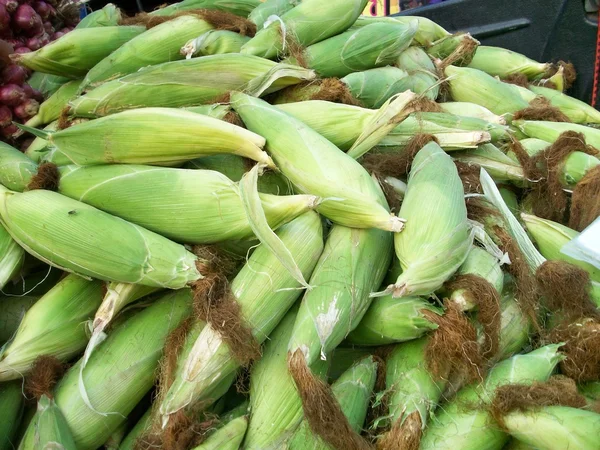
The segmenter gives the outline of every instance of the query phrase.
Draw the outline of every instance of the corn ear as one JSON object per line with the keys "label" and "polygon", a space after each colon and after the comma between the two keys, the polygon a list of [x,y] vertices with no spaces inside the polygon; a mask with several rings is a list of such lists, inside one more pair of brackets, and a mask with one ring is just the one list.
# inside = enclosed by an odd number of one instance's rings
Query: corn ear
{"label": "corn ear", "polygon": [[39,127],[50,123],[58,119],[61,113],[67,104],[76,94],[81,80],[73,80],[64,84],[54,93],[41,104],[37,114],[27,121],[25,125],[33,127]]}
{"label": "corn ear", "polygon": [[320,77],[343,77],[353,72],[362,71],[392,64],[398,57],[411,43],[417,29],[415,21],[408,25],[388,23],[375,23],[355,30],[351,30],[307,47],[303,54],[307,66],[314,70]]}
{"label": "corn ear", "polygon": [[[357,433],[361,432],[367,413],[372,392],[375,384],[377,373],[377,363],[372,356],[367,356],[359,361],[345,372],[331,387],[334,396],[353,430]],[[330,446],[317,436],[313,434],[307,422],[304,420],[287,447],[291,450],[330,450]]]}
{"label": "corn ear", "polygon": [[218,104],[220,103],[214,103],[216,104],[202,105],[182,108],[188,111],[204,115],[221,120],[225,120],[227,115],[232,112],[232,108],[228,105]]}
{"label": "corn ear", "polygon": [[0,381],[18,379],[28,373],[37,357],[43,355],[53,356],[63,361],[67,361],[81,351],[87,343],[88,339],[86,327],[84,322],[91,318],[101,302],[102,294],[102,283],[98,281],[88,281],[75,275],[69,275],[35,303],[26,313],[15,334],[0,356]]}
{"label": "corn ear", "polygon": [[0,422],[0,449],[7,450],[16,448],[18,442],[15,438],[23,415],[24,403],[24,397],[22,393],[22,381],[14,381],[0,384],[0,402],[3,412],[3,418]]}
{"label": "corn ear", "polygon": [[513,437],[526,444],[533,446],[539,450],[551,450],[559,448],[575,448],[583,450],[593,450],[600,447],[600,414],[590,411],[564,406],[545,406],[538,408],[533,408],[522,411],[517,410],[509,413],[503,417],[503,422],[507,430]]}
{"label": "corn ear", "polygon": [[27,53],[11,55],[11,59],[16,63],[36,71],[74,79],[83,77],[92,67],[122,45],[144,31],[145,27],[135,26],[113,26],[109,27],[101,27],[76,29],[36,51]]}
{"label": "corn ear", "polygon": [[372,349],[367,347],[359,347],[355,346],[349,347],[340,347],[335,348],[329,360],[328,383],[333,383],[345,372],[356,363],[360,360],[372,354]]}
{"label": "corn ear", "polygon": [[[220,173],[208,170],[191,170],[132,165],[112,165],[110,166],[62,167],[59,192],[179,242],[191,244],[211,243],[249,238],[255,236],[244,211],[238,185]],[[283,196],[259,194],[270,228],[275,229],[314,207],[319,202],[316,197],[308,195]],[[173,217],[178,217],[177,221],[173,222]]]}
{"label": "corn ear", "polygon": [[356,21],[352,27],[352,29],[360,28],[373,23],[392,23],[409,24],[413,22],[417,22],[417,31],[414,37],[415,42],[424,47],[427,47],[433,43],[449,35],[449,33],[442,27],[433,21],[425,17],[413,16],[401,16],[381,17],[361,16]]}
{"label": "corn ear", "polygon": [[[240,308],[241,315],[250,328],[257,342],[262,343],[276,326],[300,294],[299,284],[269,249],[261,245],[257,248],[231,284],[231,290]],[[234,372],[240,365],[233,357],[224,339],[210,326],[206,326],[202,331],[189,350],[184,349],[180,356],[180,361],[174,382],[160,405],[160,413],[163,418],[163,425],[168,420],[168,416],[193,403],[202,402],[217,383]],[[277,235],[289,250],[305,278],[309,277],[323,249],[321,221],[315,212],[308,212],[278,229]]]}
{"label": "corn ear", "polygon": [[37,410],[35,415],[30,423],[24,436],[19,446],[19,450],[30,450],[52,448],[58,448],[66,450],[75,450],[77,449],[71,432],[60,409],[57,406],[54,400],[43,394],[37,404]]}
{"label": "corn ear", "polygon": [[141,68],[184,58],[185,55],[180,54],[180,48],[191,39],[212,29],[212,25],[199,16],[193,15],[184,15],[158,25],[133,38],[121,46],[89,70],[79,88],[80,92],[125,75],[136,72]]}
{"label": "corn ear", "polygon": [[[87,165],[125,163],[163,165],[173,165],[202,156],[223,153],[232,153],[262,162],[273,168],[273,163],[266,153],[261,150],[265,143],[265,139],[258,135],[242,128],[220,120],[183,110],[170,108],[143,108],[127,111],[72,126],[63,130],[47,133],[49,145],[54,148],[54,152],[46,157],[47,161],[60,165],[68,164]],[[160,122],[162,130],[156,127]]]}
{"label": "corn ear", "polygon": [[[87,205],[51,191],[35,190],[20,194],[3,189],[0,204],[0,220],[14,239],[27,251],[48,264],[81,275],[105,280],[140,284],[175,289],[181,288],[202,277],[196,266],[197,258],[183,247],[161,236]],[[107,243],[106,230],[111,230],[113,234]]]}
{"label": "corn ear", "polygon": [[301,3],[301,0],[266,0],[261,3],[249,14],[248,19],[256,25],[258,29],[262,29],[271,16],[275,16],[280,17]]}
{"label": "corn ear", "polygon": [[28,295],[26,296],[9,296],[0,298],[0,347],[12,338],[24,316],[27,311],[40,297]]}
{"label": "corn ear", "polygon": [[[559,345],[548,345],[526,354],[518,355],[498,363],[492,368],[483,382],[470,385],[460,390],[455,397],[445,404],[440,406],[439,411],[433,417],[425,431],[421,443],[421,450],[433,449],[440,450],[461,448],[463,450],[479,450],[483,441],[489,449],[501,448],[510,438],[501,429],[490,426],[492,420],[486,406],[491,402],[496,388],[503,385],[516,383],[529,384],[535,381],[546,381],[550,376],[559,362],[564,358],[558,351]],[[479,408],[465,408],[464,405],[470,402],[483,406]]]}
{"label": "corn ear", "polygon": [[101,8],[90,13],[80,20],[76,27],[77,29],[86,28],[112,26],[118,26],[121,18],[121,11],[114,4],[110,3]]}
{"label": "corn ear", "polygon": [[70,78],[62,77],[54,75],[47,74],[40,72],[34,72],[31,76],[26,82],[33,88],[39,91],[46,97],[47,97],[55,93],[61,86],[70,81]]}
{"label": "corn ear", "polygon": [[426,49],[426,51],[432,58],[439,59],[451,58],[453,64],[459,66],[468,65],[474,56],[480,44],[478,40],[474,38],[468,33],[458,32],[458,33],[447,35],[432,43]]}
{"label": "corn ear", "polygon": [[235,419],[226,424],[211,435],[200,445],[192,449],[194,450],[238,450],[243,440],[248,424],[248,419],[244,416]]}
{"label": "corn ear", "polygon": [[[406,229],[401,233],[394,235],[396,254],[400,261],[403,271],[394,285],[390,285],[382,294],[391,294],[395,297],[402,297],[412,295],[428,295],[443,285],[464,262],[471,248],[473,233],[468,222],[462,183],[452,159],[433,141],[424,147],[416,155],[409,175],[408,186],[399,214],[407,220]],[[427,198],[428,202],[423,205],[423,198]]]}
{"label": "corn ear", "polygon": [[[36,137],[35,138],[25,151],[24,154],[31,159],[34,163],[40,163],[45,156],[50,152],[49,144],[47,140],[43,137]],[[50,132],[58,130],[58,121],[54,121],[44,127],[44,131]]]}
{"label": "corn ear", "polygon": [[34,174],[37,172],[37,164],[17,149],[5,143],[0,143],[0,183],[6,187],[16,191],[23,191],[29,183]]}
{"label": "corn ear", "polygon": [[578,124],[561,122],[537,121],[518,120],[511,124],[529,137],[543,140],[552,143],[557,140],[560,135],[566,131],[573,131],[584,134],[587,144],[594,146],[596,148],[600,148],[600,130],[582,125]]}
{"label": "corn ear", "polygon": [[0,225],[0,289],[3,289],[10,280],[16,277],[23,266],[25,258],[25,251],[11,235],[3,225]]}
{"label": "corn ear", "polygon": [[359,72],[350,73],[340,80],[346,84],[354,97],[367,108],[378,109],[390,98],[394,95],[405,91],[412,88],[411,80],[408,73],[404,70],[394,67],[381,67]]}
{"label": "corn ear", "polygon": [[[291,438],[301,423],[303,415],[301,400],[293,380],[288,370],[287,360],[288,354],[288,343],[292,334],[298,310],[296,306],[290,310],[271,334],[264,347],[263,356],[253,367],[250,378],[250,418],[248,428],[243,447],[249,450],[255,450],[267,448],[282,448]],[[324,378],[327,372],[328,362],[318,360],[311,366],[311,370],[317,377]]]}
{"label": "corn ear", "polygon": [[247,43],[241,48],[241,53],[273,59],[286,50],[286,38],[288,34],[301,46],[306,47],[336,35],[346,30],[355,22],[366,6],[368,0],[332,0],[325,2],[318,0],[303,0],[302,2],[276,19],[267,18],[266,26],[262,29]]}
{"label": "corn ear", "polygon": [[408,88],[417,94],[421,94],[432,100],[436,100],[439,94],[439,79],[436,68],[427,53],[421,47],[411,46],[402,52],[396,63],[397,67],[406,71],[409,75],[408,82]]}
{"label": "corn ear", "polygon": [[274,62],[257,57],[232,53],[170,62],[149,67],[116,80],[105,83],[71,102],[71,113],[76,116],[89,117],[102,116],[137,107],[181,107],[212,103],[219,97],[233,90],[242,90],[252,95],[261,95],[270,93],[291,85],[314,79],[316,75],[313,71],[296,66]]}
{"label": "corn ear", "polygon": [[[390,214],[384,202],[380,188],[362,166],[320,135],[296,119],[258,99],[236,92],[232,97],[232,104],[249,129],[261,133],[269,142],[267,148],[281,171],[295,186],[299,192],[316,195],[324,199],[316,210],[338,224],[356,228],[368,228],[375,227],[390,231],[400,231],[402,227],[402,220]],[[353,185],[347,185],[350,178]]]}
{"label": "corn ear", "polygon": [[247,17],[257,6],[261,4],[261,0],[185,0],[157,9],[149,14],[151,15],[162,16],[173,15],[182,11],[197,9],[214,9],[234,14],[243,17]]}
{"label": "corn ear", "polygon": [[458,161],[469,164],[477,165],[485,169],[495,181],[517,181],[521,182],[525,181],[525,175],[520,164],[489,142],[488,144],[483,144],[475,148],[462,151],[453,152],[451,156]]}
{"label": "corn ear", "polygon": [[499,47],[487,46],[480,45],[474,55],[468,67],[480,70],[490,75],[505,78],[515,74],[520,74],[524,75],[531,80],[544,76],[552,69],[552,65],[548,63],[541,63],[533,60],[519,53]]}
{"label": "corn ear", "polygon": [[146,412],[131,429],[122,441],[119,446],[120,450],[134,450],[138,438],[142,436],[149,428],[152,424],[152,408],[148,408]]}
{"label": "corn ear", "polygon": [[226,30],[209,30],[190,40],[181,48],[180,52],[187,58],[194,56],[205,56],[230,53],[239,53],[243,45],[250,40],[250,38],[235,32]]}
{"label": "corn ear", "polygon": [[559,91],[541,86],[531,85],[530,84],[529,89],[536,94],[540,95],[550,101],[551,105],[557,108],[567,116],[572,122],[581,124],[590,123],[600,124],[600,113],[598,110],[584,102],[575,98],[569,96]]}
{"label": "corn ear", "polygon": [[[361,321],[371,303],[370,292],[380,285],[391,260],[392,252],[392,237],[390,233],[378,230],[358,230],[335,225],[329,233],[324,250],[310,280],[310,284],[314,287],[304,295],[287,351],[293,355],[298,349],[302,351],[307,365],[312,365],[318,358],[325,359]],[[369,271],[361,270],[366,266],[370,267]]]}
{"label": "corn ear", "polygon": [[471,117],[481,119],[494,124],[502,125],[506,125],[506,120],[502,116],[494,114],[488,109],[480,105],[474,103],[453,101],[451,102],[445,102],[439,104],[443,111],[454,115]]}
{"label": "corn ear", "polygon": [[395,299],[390,296],[374,299],[359,325],[348,335],[347,341],[352,344],[368,346],[379,346],[416,339],[428,332],[437,328],[436,324],[427,319],[425,312],[430,312],[441,315],[442,311],[427,301],[419,297],[407,297],[400,299]]}

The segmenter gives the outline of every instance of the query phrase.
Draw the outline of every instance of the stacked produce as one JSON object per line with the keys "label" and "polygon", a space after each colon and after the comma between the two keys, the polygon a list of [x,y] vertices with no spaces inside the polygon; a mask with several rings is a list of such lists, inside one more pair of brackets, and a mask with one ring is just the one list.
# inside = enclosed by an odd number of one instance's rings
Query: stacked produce
{"label": "stacked produce", "polygon": [[543,64],[500,48],[483,46],[467,33],[452,34],[427,19],[415,17],[364,18],[365,0],[186,0],[146,14],[126,18],[112,4],[88,16],[71,32],[35,51],[11,56],[20,66],[37,73],[40,90],[52,93],[27,123],[14,126],[36,138],[23,153],[7,144],[0,145],[0,406],[0,448],[129,449],[449,449],[600,449],[600,260],[598,248],[562,252],[593,236],[600,217],[600,112],[563,93],[575,76],[570,64]]}
{"label": "stacked produce", "polygon": [[31,70],[14,63],[9,57],[9,53],[22,54],[38,50],[72,30],[79,21],[79,3],[70,0],[28,1],[7,0],[0,4],[0,52],[2,56],[0,63],[1,67],[0,80],[0,132],[4,141],[12,141],[18,134],[18,129],[12,122],[24,123],[37,114],[40,104],[44,99],[46,94],[37,81],[42,75],[38,74],[30,80]]}

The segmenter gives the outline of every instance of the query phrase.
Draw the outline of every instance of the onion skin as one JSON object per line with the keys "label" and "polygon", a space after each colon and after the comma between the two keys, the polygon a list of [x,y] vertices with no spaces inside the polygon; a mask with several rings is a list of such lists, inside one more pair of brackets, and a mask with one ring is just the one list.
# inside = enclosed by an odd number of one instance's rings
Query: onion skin
{"label": "onion skin", "polygon": [[26,120],[33,116],[38,112],[40,104],[35,99],[29,98],[14,108],[13,112],[15,116],[23,120]]}
{"label": "onion skin", "polygon": [[7,34],[7,32],[11,32],[11,19],[10,15],[5,6],[0,4],[0,30],[3,34]]}
{"label": "onion skin", "polygon": [[3,69],[0,75],[3,83],[7,84],[11,84],[22,85],[26,80],[29,74],[27,70],[24,67],[12,64]]}
{"label": "onion skin", "polygon": [[19,5],[19,2],[16,0],[0,0],[0,4],[4,6],[9,13],[11,13],[15,12]]}
{"label": "onion skin", "polygon": [[27,97],[25,91],[19,86],[15,84],[10,83],[0,87],[0,102],[6,105],[12,106],[16,106],[22,103]]}
{"label": "onion skin", "polygon": [[10,125],[12,122],[12,113],[11,109],[7,106],[3,105],[0,105],[0,127],[4,127]]}
{"label": "onion skin", "polygon": [[40,102],[44,101],[44,97],[42,93],[39,91],[33,88],[29,85],[27,84],[23,84],[22,87],[25,93],[26,97],[32,98]]}
{"label": "onion skin", "polygon": [[23,46],[15,49],[14,53],[28,53],[32,51],[30,48]]}
{"label": "onion skin", "polygon": [[36,12],[30,5],[26,4],[20,4],[13,16],[13,21],[17,27],[23,30],[29,31],[34,30],[42,26],[42,21],[40,17]]}

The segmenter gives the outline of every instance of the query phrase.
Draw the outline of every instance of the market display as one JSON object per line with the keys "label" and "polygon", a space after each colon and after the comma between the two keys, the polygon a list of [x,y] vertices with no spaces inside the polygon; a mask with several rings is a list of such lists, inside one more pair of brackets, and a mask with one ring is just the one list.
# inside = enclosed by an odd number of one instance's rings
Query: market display
{"label": "market display", "polygon": [[576,77],[574,68],[564,61],[541,63],[502,48],[484,46],[467,33],[451,34],[431,20],[416,16],[363,17],[368,0],[187,0],[129,18],[111,4],[57,30],[51,22],[61,5],[6,0],[0,6],[3,35],[14,46],[2,72],[0,119],[3,136],[20,149],[0,142],[0,449],[174,449],[405,450],[600,449],[600,251],[564,252],[600,224],[600,112],[565,93]]}

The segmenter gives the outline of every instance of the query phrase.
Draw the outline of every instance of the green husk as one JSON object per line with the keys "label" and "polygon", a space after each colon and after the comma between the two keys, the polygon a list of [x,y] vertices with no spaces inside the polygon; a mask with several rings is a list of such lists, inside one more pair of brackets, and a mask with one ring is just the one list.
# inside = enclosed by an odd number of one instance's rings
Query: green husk
{"label": "green husk", "polygon": [[205,56],[230,53],[239,53],[243,45],[250,40],[250,37],[232,31],[224,30],[210,30],[201,34],[197,37],[188,41],[181,49],[181,53],[190,58],[193,56]]}
{"label": "green husk", "polygon": [[120,450],[134,450],[136,443],[137,439],[143,435],[152,424],[152,408],[148,408],[146,412],[143,415],[128,433],[122,441],[119,446]]}
{"label": "green husk", "polygon": [[24,405],[24,397],[22,391],[22,381],[14,381],[0,384],[0,404],[2,405],[3,417],[0,423],[0,450],[11,450],[16,448],[18,442],[15,439],[23,413]]}
{"label": "green husk", "polygon": [[64,84],[60,87],[49,97],[41,104],[37,114],[28,120],[25,125],[33,127],[39,127],[50,123],[58,119],[61,113],[67,104],[76,94],[81,80],[73,80]]}
{"label": "green husk", "polygon": [[258,99],[236,92],[232,97],[232,104],[248,128],[262,134],[268,141],[267,148],[281,171],[295,186],[298,192],[316,195],[324,200],[316,210],[340,225],[357,228],[368,228],[375,227],[390,231],[398,231],[402,229],[402,220],[390,214],[386,206],[381,204],[381,189],[361,165],[352,158],[340,151],[337,147],[296,119]]}
{"label": "green husk", "polygon": [[[463,187],[455,165],[450,157],[435,142],[430,142],[419,151],[414,159],[408,181],[408,188],[399,213],[403,217],[407,217],[406,230],[395,235],[395,249],[403,270],[395,284],[391,285],[379,295],[392,294],[395,298],[413,295],[428,295],[441,287],[465,261],[471,248],[474,235],[468,222]],[[429,200],[424,204],[424,197]]]}
{"label": "green husk", "polygon": [[500,306],[501,312],[501,320],[498,351],[493,357],[493,361],[498,362],[510,357],[519,352],[529,343],[530,338],[531,324],[529,318],[523,311],[515,297],[515,287],[513,282],[509,282],[505,284],[502,294]]}
{"label": "green husk", "polygon": [[11,280],[15,278],[23,266],[25,258],[25,251],[11,235],[7,229],[2,225],[0,225],[0,290]]}
{"label": "green husk", "polygon": [[347,85],[353,97],[357,99],[363,105],[367,108],[375,109],[379,108],[390,98],[396,94],[403,92],[412,87],[409,75],[406,71],[395,67],[381,67],[377,68],[348,74],[340,80]]}
{"label": "green husk", "polygon": [[248,19],[256,25],[258,29],[262,29],[266,21],[272,16],[276,16],[280,17],[301,3],[301,0],[266,0],[261,3],[249,14]]}
{"label": "green husk", "polygon": [[494,76],[502,78],[506,78],[512,75],[519,74],[525,75],[530,80],[545,76],[552,69],[552,65],[548,63],[541,63],[533,60],[519,53],[499,47],[487,46],[480,45],[477,50],[468,66],[468,67],[480,70]]}
{"label": "green husk", "polygon": [[600,130],[582,125],[578,124],[562,122],[539,121],[517,120],[512,123],[512,125],[529,137],[543,140],[552,143],[557,140],[560,135],[566,131],[574,131],[585,135],[586,143],[600,150]]}
{"label": "green husk", "polygon": [[320,358],[325,359],[361,321],[371,303],[370,292],[379,287],[390,263],[392,252],[392,237],[390,233],[378,230],[360,230],[334,225],[328,235],[324,250],[310,280],[310,285],[314,287],[304,295],[288,348],[290,355],[301,349],[307,365],[311,365]]}
{"label": "green husk", "polygon": [[495,181],[517,181],[522,182],[526,179],[521,165],[492,144],[489,143],[480,145],[476,148],[462,151],[453,152],[451,156],[456,160],[464,163],[476,165],[484,168]]}
{"label": "green husk", "polygon": [[2,292],[5,297],[40,296],[47,292],[61,279],[64,274],[59,270],[49,266],[40,262],[39,267],[35,266],[27,270],[25,266],[28,260],[39,261],[32,257],[26,255],[22,270],[18,277],[13,278],[10,282],[3,287]]}
{"label": "green husk", "polygon": [[104,82],[123,77],[128,74],[136,72],[141,68],[185,58],[179,51],[188,41],[212,29],[212,24],[202,19],[202,15],[184,15],[160,24],[135,37],[121,46],[91,68],[80,85],[79,92],[98,86]]}
{"label": "green husk", "polygon": [[119,79],[108,82],[72,101],[70,113],[76,116],[91,117],[102,116],[137,107],[181,107],[212,103],[231,91],[242,90],[252,95],[261,95],[270,93],[301,82],[315,79],[315,73],[311,70],[287,64],[277,63],[257,57],[233,53],[165,63],[143,69]]}
{"label": "green husk", "polygon": [[[300,285],[269,249],[262,245],[257,248],[231,284],[231,291],[240,309],[240,313],[244,321],[251,330],[255,340],[259,344],[265,340],[297,298],[300,293],[298,289]],[[203,401],[214,385],[237,369],[240,363],[234,358],[224,338],[211,326],[206,326],[195,341],[191,349],[182,351],[174,382],[160,405],[160,413],[165,424],[168,420],[168,416],[189,405]],[[277,235],[290,252],[305,278],[309,277],[323,249],[321,221],[315,212],[307,212],[278,230]]]}
{"label": "green husk", "polygon": [[348,336],[347,341],[354,344],[360,345],[377,346],[416,339],[428,332],[437,328],[436,324],[427,319],[425,312],[431,312],[442,316],[442,311],[427,301],[419,297],[405,297],[397,300],[390,295],[375,299],[359,324]]}
{"label": "green husk", "polygon": [[[303,411],[300,397],[297,392],[295,384],[288,370],[287,360],[288,354],[288,343],[292,335],[298,309],[295,305],[286,315],[271,334],[264,347],[262,358],[256,362],[252,369],[250,379],[250,408],[251,414],[243,448],[250,450],[255,450],[269,448],[281,448],[293,435],[302,421]],[[328,362],[318,360],[310,368],[317,377],[324,378],[327,372]]]}
{"label": "green husk", "polygon": [[564,406],[547,406],[545,407],[529,409],[525,411],[515,411],[503,416],[503,422],[508,432],[515,438],[540,450],[568,449],[593,450],[600,448],[600,414],[590,411]]}
{"label": "green husk", "polygon": [[343,347],[339,346],[333,351],[329,360],[328,383],[333,383],[346,371],[357,362],[365,357],[373,354],[372,348],[366,347]]}
{"label": "green husk", "polygon": [[[48,141],[44,138],[40,137],[35,137],[35,138],[25,151],[24,154],[31,159],[34,163],[40,163],[50,150]],[[49,132],[58,130],[58,121],[53,121],[44,128],[44,130]]]}
{"label": "green husk", "polygon": [[435,66],[428,55],[422,48],[416,46],[412,46],[402,52],[396,63],[400,69],[404,69],[409,75],[408,82],[408,88],[417,94],[421,94],[430,99],[435,101],[439,94],[439,78]]}
{"label": "green husk", "polygon": [[445,102],[439,104],[440,108],[445,112],[456,115],[476,118],[500,125],[506,125],[506,120],[501,116],[494,114],[488,109],[478,104],[467,102]]}
{"label": "green husk", "polygon": [[500,195],[501,193],[502,198],[509,209],[515,216],[519,213],[519,201],[516,192],[512,189],[508,187],[499,187]]}
{"label": "green husk", "polygon": [[38,296],[26,296],[6,296],[0,297],[0,347],[7,341],[11,339],[18,328],[26,312],[39,298]]}
{"label": "green husk", "polygon": [[57,448],[67,450],[75,450],[77,449],[70,429],[62,413],[53,399],[43,394],[37,404],[37,411],[29,425],[25,434],[19,446],[19,450],[31,450]]}
{"label": "green husk", "polygon": [[155,374],[167,336],[191,313],[191,291],[181,290],[166,295],[156,302],[125,321],[113,330],[108,337],[96,350],[89,359],[80,375],[80,367],[84,362],[80,359],[66,374],[55,390],[55,399],[72,431],[78,449],[94,449],[101,445],[126,418],[129,413],[154,384]]}
{"label": "green husk", "polygon": [[0,183],[9,189],[21,192],[25,189],[37,171],[37,164],[17,149],[3,142],[0,145]]}
{"label": "green husk", "polygon": [[53,356],[62,361],[67,361],[74,356],[80,353],[87,344],[88,338],[85,322],[92,317],[101,302],[103,285],[100,281],[88,281],[75,275],[69,275],[62,280],[52,289],[35,303],[25,314],[14,336],[3,350],[0,360],[0,381],[18,379],[28,373],[37,357],[41,355]]}
{"label": "green husk", "polygon": [[388,23],[375,23],[355,30],[351,30],[307,47],[302,55],[307,66],[316,71],[320,77],[343,77],[351,73],[388,65],[394,63],[398,57],[410,44],[417,30],[416,22],[407,25]]}
{"label": "green husk", "polygon": [[424,47],[431,45],[432,43],[449,35],[449,33],[442,27],[433,21],[425,17],[413,16],[402,16],[380,17],[362,16],[357,19],[352,28],[353,29],[362,27],[374,23],[394,23],[409,24],[416,21],[417,23],[417,31],[414,37],[415,42]]}
{"label": "green husk", "polygon": [[31,76],[26,82],[33,88],[41,92],[45,96],[43,97],[48,97],[56,92],[61,86],[70,81],[70,78],[62,77],[54,75],[47,74],[40,72],[34,72]]}
{"label": "green husk", "polygon": [[535,381],[546,381],[550,376],[559,362],[564,358],[558,351],[559,345],[548,345],[526,354],[518,355],[498,363],[492,368],[483,382],[469,385],[459,391],[455,397],[445,404],[441,406],[425,431],[421,443],[421,450],[434,449],[439,450],[460,448],[462,450],[481,450],[483,442],[490,449],[500,449],[510,439],[502,430],[493,426],[493,422],[486,407],[491,401],[496,388],[503,385],[516,383],[529,384]]}
{"label": "green husk", "polygon": [[600,112],[595,108],[582,101],[564,94],[559,91],[541,86],[531,85],[528,88],[535,93],[544,97],[550,101],[551,105],[557,108],[569,118],[572,122],[581,124],[590,123],[600,124]]}
{"label": "green husk", "polygon": [[169,108],[140,108],[126,111],[75,125],[63,130],[47,133],[48,141],[53,150],[44,160],[60,165],[70,164],[87,165],[126,163],[135,164],[174,165],[203,156],[222,153],[232,153],[262,162],[272,167],[273,163],[266,153],[261,150],[265,143],[264,138],[238,126],[206,116],[179,109]]}
{"label": "green husk", "polygon": [[459,66],[468,65],[474,56],[480,43],[468,33],[458,32],[457,33],[444,36],[432,43],[426,48],[426,52],[433,58],[446,60],[446,64],[453,64]]}
{"label": "green husk", "polygon": [[200,445],[194,448],[193,450],[238,450],[243,440],[248,424],[248,419],[244,416],[235,419],[226,424],[211,435]]}
{"label": "green husk", "polygon": [[[183,247],[161,236],[87,205],[50,191],[36,190],[20,194],[3,189],[0,204],[0,220],[14,239],[29,253],[51,265],[81,275],[105,280],[140,284],[164,288],[179,289],[202,277],[196,266],[197,258]],[[107,241],[107,229],[112,234]]]}
{"label": "green husk", "polygon": [[228,105],[216,103],[215,104],[203,105],[182,108],[188,111],[204,115],[215,118],[221,120],[226,120],[228,114],[232,112],[232,108]]}
{"label": "green husk", "polygon": [[96,64],[126,42],[145,31],[145,27],[135,26],[112,26],[108,27],[100,27],[76,29],[36,51],[27,53],[11,55],[11,59],[16,63],[36,71],[74,79],[81,78]]}
{"label": "green husk", "polygon": [[[247,239],[254,236],[243,208],[238,185],[220,173],[207,170],[188,170],[134,165],[85,166],[69,166],[61,168],[60,193],[83,202],[179,242],[190,244],[198,244]],[[267,194],[259,194],[270,228],[275,229],[314,207],[318,202],[317,197],[306,195],[278,196]]]}
{"label": "green husk", "polygon": [[92,12],[87,15],[77,24],[76,28],[80,29],[83,28],[114,26],[118,25],[121,18],[121,10],[111,3],[108,3],[101,9]]}
{"label": "green husk", "polygon": [[[357,433],[361,432],[367,413],[371,396],[376,380],[378,364],[372,356],[367,356],[359,361],[341,375],[339,379],[334,382],[331,388],[333,394],[353,430]],[[303,421],[286,448],[290,450],[330,450],[333,448],[312,432],[307,421]]]}
{"label": "green husk", "polygon": [[246,17],[260,4],[260,0],[183,0],[183,1],[158,9],[150,13],[150,15],[162,16],[173,15],[179,12],[192,9],[214,9],[234,14],[242,17]]}
{"label": "green husk", "polygon": [[272,59],[284,52],[289,44],[286,41],[288,35],[301,46],[306,47],[343,32],[353,24],[363,11],[368,0],[332,0],[325,2],[318,0],[303,0],[302,2],[282,15],[276,20],[267,20],[268,25],[262,29],[246,44],[242,48],[241,53]]}

